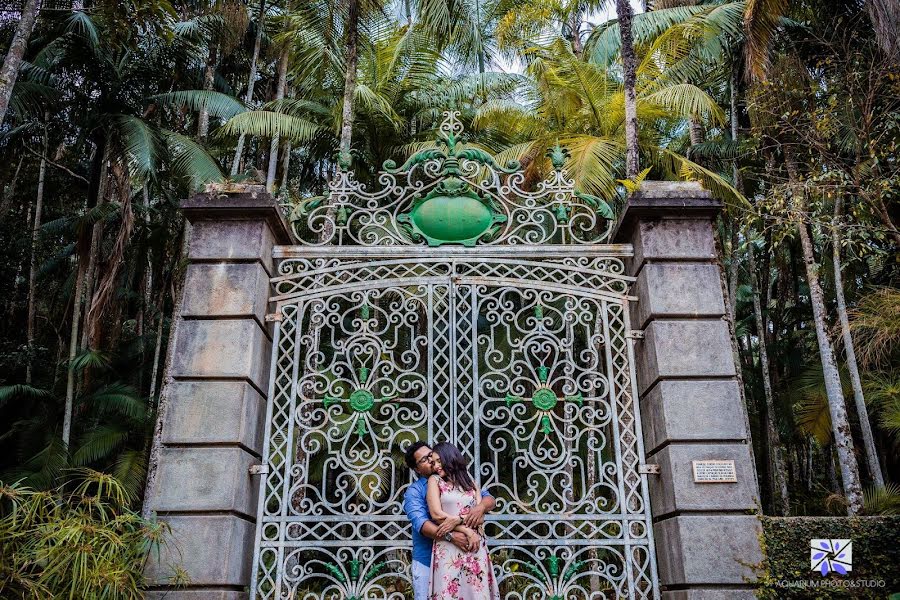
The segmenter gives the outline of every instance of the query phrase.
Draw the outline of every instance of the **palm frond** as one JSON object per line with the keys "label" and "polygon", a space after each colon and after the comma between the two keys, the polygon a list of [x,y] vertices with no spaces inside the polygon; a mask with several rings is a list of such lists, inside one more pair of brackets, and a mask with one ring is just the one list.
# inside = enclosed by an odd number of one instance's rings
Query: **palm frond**
{"label": "palm frond", "polygon": [[303,118],[287,114],[263,110],[244,112],[233,117],[224,124],[219,131],[222,135],[234,135],[243,134],[267,138],[278,137],[296,142],[311,140],[320,130],[320,125]]}
{"label": "palm frond", "polygon": [[105,370],[109,368],[111,364],[111,359],[110,355],[104,352],[96,350],[85,350],[74,357],[69,364],[69,369],[78,372],[88,369],[96,369]]}
{"label": "palm frond", "polygon": [[79,438],[71,459],[74,466],[85,466],[110,457],[113,453],[125,443],[130,433],[128,426],[106,424],[89,430]]}
{"label": "palm frond", "polygon": [[664,108],[672,115],[687,118],[698,116],[713,124],[722,124],[725,118],[724,111],[713,98],[697,86],[685,83],[667,86],[660,90],[647,95],[641,95],[638,99],[639,103],[655,104]]}
{"label": "palm frond", "polygon": [[112,469],[112,474],[121,484],[130,497],[135,498],[139,497],[143,489],[147,468],[147,456],[145,451],[134,449],[132,450],[127,450],[119,454]]}
{"label": "palm frond", "polygon": [[196,112],[206,110],[210,116],[224,119],[228,119],[247,110],[246,106],[239,100],[230,95],[221,92],[208,90],[180,90],[178,91],[155,95],[150,98],[162,104],[180,107],[185,107],[189,110]]}
{"label": "palm frond", "polygon": [[682,180],[693,180],[700,181],[706,189],[710,190],[714,195],[724,201],[727,209],[745,208],[749,206],[749,201],[728,181],[722,176],[666,148],[661,148],[656,151],[651,151],[652,160],[658,166],[662,167],[664,171],[674,174]]}
{"label": "palm frond", "polygon": [[[644,12],[635,15],[632,24],[632,31],[634,43],[640,45],[648,44],[674,25],[683,23],[695,16],[710,11],[710,5],[681,6]],[[610,20],[596,27],[589,37],[585,45],[585,53],[591,62],[603,66],[611,65],[615,60],[621,49],[621,38],[618,21]]]}
{"label": "palm frond", "polygon": [[788,0],[747,0],[744,17],[744,25],[746,41],[746,48],[745,53],[748,72],[759,79],[765,79],[769,60],[768,55],[770,43],[780,22],[781,17],[786,11],[789,4]]}
{"label": "palm frond", "polygon": [[158,159],[163,147],[163,141],[156,129],[140,118],[130,115],[114,115],[112,119],[113,129],[118,138],[121,142],[129,163],[129,171],[140,180],[145,180],[155,175],[158,168]]}
{"label": "palm frond", "polygon": [[83,405],[94,414],[106,414],[111,413],[120,415],[136,421],[142,421],[147,418],[148,411],[146,399],[142,398],[137,390],[130,386],[122,383],[111,383],[79,399],[79,403]]}
{"label": "palm frond", "polygon": [[160,132],[168,146],[171,159],[171,168],[175,177],[188,182],[190,189],[198,189],[207,183],[223,181],[224,177],[218,163],[208,154],[203,146],[192,139],[173,131],[164,129]]}
{"label": "palm frond", "polygon": [[58,90],[46,84],[19,79],[15,84],[9,105],[20,122],[30,118],[36,119],[41,117],[50,105],[59,95]]}
{"label": "palm frond", "polygon": [[890,358],[900,353],[900,289],[888,287],[880,287],[862,296],[859,305],[849,311],[851,332],[853,331],[857,354],[863,364],[869,366],[888,363]]}
{"label": "palm frond", "polygon": [[900,485],[887,481],[884,487],[871,486],[863,489],[863,500],[864,514],[869,515],[879,515],[884,516],[900,514]]}
{"label": "palm frond", "polygon": [[0,386],[0,407],[4,406],[9,400],[20,399],[29,401],[38,400],[48,400],[54,397],[51,391],[24,384],[16,384],[12,385]]}
{"label": "palm frond", "polygon": [[89,42],[90,47],[96,50],[100,45],[100,35],[97,27],[90,16],[85,11],[75,10],[68,18],[66,22],[66,30],[81,36]]}

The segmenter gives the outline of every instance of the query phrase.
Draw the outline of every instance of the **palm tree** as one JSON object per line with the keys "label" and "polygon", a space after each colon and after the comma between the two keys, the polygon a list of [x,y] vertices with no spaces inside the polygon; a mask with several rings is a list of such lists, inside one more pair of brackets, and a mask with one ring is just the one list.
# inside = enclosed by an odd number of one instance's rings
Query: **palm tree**
{"label": "palm tree", "polygon": [[633,13],[629,0],[616,0],[616,10],[618,17],[621,40],[621,50],[624,80],[626,161],[626,176],[630,179],[635,179],[639,171],[639,153],[636,86],[637,76],[637,59],[634,46],[632,30]]}
{"label": "palm tree", "polygon": [[[566,167],[579,189],[613,203],[619,199],[618,178],[628,174],[623,157],[627,152],[627,143],[624,137],[624,91],[622,82],[614,74],[598,65],[578,60],[564,40],[559,39],[550,45],[532,50],[527,74],[532,78],[519,92],[526,102],[496,101],[487,103],[478,109],[475,124],[481,130],[505,129],[509,147],[498,155],[500,160],[521,159],[530,180],[540,179],[547,164],[543,157],[559,140],[572,153]],[[724,178],[667,147],[679,125],[692,116],[697,116],[711,123],[722,123],[725,114],[715,101],[697,86],[669,81],[655,57],[647,56],[638,69],[637,110],[643,124],[638,141],[650,165],[643,174],[653,169],[660,178],[690,177],[699,179],[720,195],[741,203],[744,199]]]}
{"label": "palm tree", "polygon": [[341,127],[339,151],[340,161],[348,166],[350,162],[350,151],[353,127],[355,94],[357,78],[359,27],[359,0],[346,0],[345,45],[345,64],[344,85],[341,116]]}

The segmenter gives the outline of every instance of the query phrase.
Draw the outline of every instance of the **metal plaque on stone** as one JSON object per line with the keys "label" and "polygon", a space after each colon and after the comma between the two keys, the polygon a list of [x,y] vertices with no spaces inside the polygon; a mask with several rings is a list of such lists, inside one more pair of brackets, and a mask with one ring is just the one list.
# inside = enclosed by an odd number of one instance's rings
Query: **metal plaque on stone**
{"label": "metal plaque on stone", "polygon": [[694,483],[737,483],[735,460],[696,460],[692,462]]}

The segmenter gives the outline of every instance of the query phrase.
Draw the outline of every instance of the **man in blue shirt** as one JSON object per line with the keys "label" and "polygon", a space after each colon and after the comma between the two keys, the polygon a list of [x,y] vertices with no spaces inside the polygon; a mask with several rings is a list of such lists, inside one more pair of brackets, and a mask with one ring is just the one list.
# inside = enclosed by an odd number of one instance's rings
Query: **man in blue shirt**
{"label": "man in blue shirt", "polygon": [[[427,479],[433,472],[433,455],[430,446],[424,442],[416,441],[405,451],[405,461],[407,466],[419,475],[418,479],[408,487],[404,495],[404,509],[412,525],[413,550],[412,555],[412,583],[415,600],[427,600],[430,586],[431,560],[433,542],[439,527],[431,521],[426,499]],[[482,501],[469,512],[464,521],[465,525],[473,529],[482,525],[484,521],[484,514],[495,507],[495,499],[482,489]],[[466,535],[453,531],[444,538],[462,550],[468,552],[478,550],[478,541],[474,547],[470,547]]]}

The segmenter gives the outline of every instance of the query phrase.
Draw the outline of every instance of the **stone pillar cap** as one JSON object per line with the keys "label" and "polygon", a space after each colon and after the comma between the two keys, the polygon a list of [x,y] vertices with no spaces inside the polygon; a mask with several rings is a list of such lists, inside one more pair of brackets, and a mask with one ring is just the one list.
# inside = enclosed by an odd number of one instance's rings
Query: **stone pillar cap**
{"label": "stone pillar cap", "polygon": [[186,217],[192,224],[200,221],[247,220],[265,220],[279,244],[291,244],[295,242],[291,229],[277,201],[262,185],[234,184],[216,184],[207,186],[206,191],[195,195],[181,202],[181,207]]}
{"label": "stone pillar cap", "polygon": [[656,219],[670,217],[708,219],[714,218],[723,208],[722,201],[712,197],[711,193],[703,188],[699,182],[643,181],[635,192],[630,195],[618,219],[611,238],[614,241],[621,241],[629,237],[635,222],[638,218]]}

